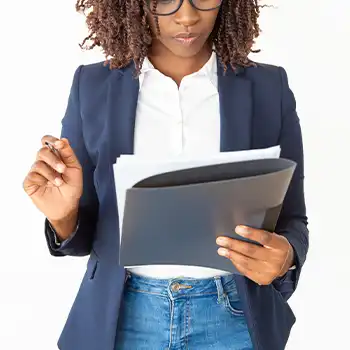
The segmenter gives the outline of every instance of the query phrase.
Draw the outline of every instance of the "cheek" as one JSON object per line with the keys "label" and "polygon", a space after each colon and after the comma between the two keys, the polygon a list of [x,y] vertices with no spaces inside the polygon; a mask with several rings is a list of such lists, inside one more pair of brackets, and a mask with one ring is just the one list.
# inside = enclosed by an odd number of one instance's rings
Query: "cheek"
{"label": "cheek", "polygon": [[[168,37],[168,36],[173,34],[173,32],[171,32],[171,28],[174,28],[174,22],[171,17],[173,16],[161,16],[159,17],[158,18],[158,23],[161,37]],[[155,20],[154,21],[155,23]]]}
{"label": "cheek", "polygon": [[166,37],[167,35],[167,28],[171,28],[170,17],[171,16],[164,17],[160,16],[162,17],[155,18],[152,14],[148,14],[148,22],[151,28],[154,37],[155,37],[159,34],[158,31],[160,31],[160,37]]}
{"label": "cheek", "polygon": [[210,32],[212,31],[214,27],[218,16],[219,10],[214,10],[216,11],[211,11],[204,13],[203,20],[204,23],[205,21],[205,26],[208,30],[206,31]]}

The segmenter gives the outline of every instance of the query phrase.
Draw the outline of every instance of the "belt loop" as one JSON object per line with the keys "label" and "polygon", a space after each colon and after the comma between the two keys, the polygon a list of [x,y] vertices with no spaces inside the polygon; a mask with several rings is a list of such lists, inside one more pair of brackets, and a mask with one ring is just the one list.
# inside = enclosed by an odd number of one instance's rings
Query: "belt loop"
{"label": "belt loop", "polygon": [[223,302],[224,300],[225,295],[223,287],[222,280],[220,276],[218,276],[214,277],[214,278],[217,289],[218,297],[218,302],[219,304]]}
{"label": "belt loop", "polygon": [[131,274],[129,270],[125,270],[125,274],[124,285],[126,283],[131,276]]}

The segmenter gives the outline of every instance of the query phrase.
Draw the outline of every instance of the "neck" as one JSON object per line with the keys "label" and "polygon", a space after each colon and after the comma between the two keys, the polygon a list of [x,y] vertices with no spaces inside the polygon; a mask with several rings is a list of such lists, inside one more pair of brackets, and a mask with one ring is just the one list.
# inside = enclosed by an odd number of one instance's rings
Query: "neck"
{"label": "neck", "polygon": [[157,41],[151,45],[152,46],[148,55],[149,59],[155,68],[165,75],[171,78],[176,82],[179,87],[182,79],[187,75],[189,75],[201,69],[209,59],[212,53],[211,45],[205,45],[195,56],[186,58],[177,56],[168,50],[164,45]]}

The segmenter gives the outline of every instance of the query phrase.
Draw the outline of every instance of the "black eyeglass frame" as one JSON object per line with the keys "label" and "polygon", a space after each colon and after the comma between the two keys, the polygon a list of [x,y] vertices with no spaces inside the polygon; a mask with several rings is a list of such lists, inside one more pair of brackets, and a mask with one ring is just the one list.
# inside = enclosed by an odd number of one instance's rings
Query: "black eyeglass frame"
{"label": "black eyeglass frame", "polygon": [[[179,4],[177,8],[171,12],[166,14],[160,14],[153,11],[151,7],[151,0],[147,0],[147,5],[151,13],[156,16],[167,16],[171,15],[175,13],[180,9],[182,5],[185,0],[180,0]],[[221,0],[218,6],[208,9],[201,9],[195,6],[197,5],[194,4],[194,0],[188,0],[190,3],[196,10],[208,12],[206,11],[212,11],[220,7],[221,7],[222,4],[224,0]]]}

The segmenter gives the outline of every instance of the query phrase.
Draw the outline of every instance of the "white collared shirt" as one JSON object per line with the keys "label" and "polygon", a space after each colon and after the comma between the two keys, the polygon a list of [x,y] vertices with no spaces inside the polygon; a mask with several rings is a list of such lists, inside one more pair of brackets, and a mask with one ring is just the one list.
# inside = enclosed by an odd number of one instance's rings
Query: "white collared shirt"
{"label": "white collared shirt", "polygon": [[[184,77],[179,87],[173,80],[154,68],[150,61],[146,58],[143,64],[139,81],[140,88],[136,113],[134,144],[134,154],[138,156],[149,155],[164,157],[168,156],[209,154],[220,152],[220,119],[216,53],[213,52],[209,60],[199,71]],[[134,273],[152,278],[170,278],[182,276],[196,278],[206,278],[226,274],[225,272],[201,267],[162,265],[137,267],[129,269]]]}

